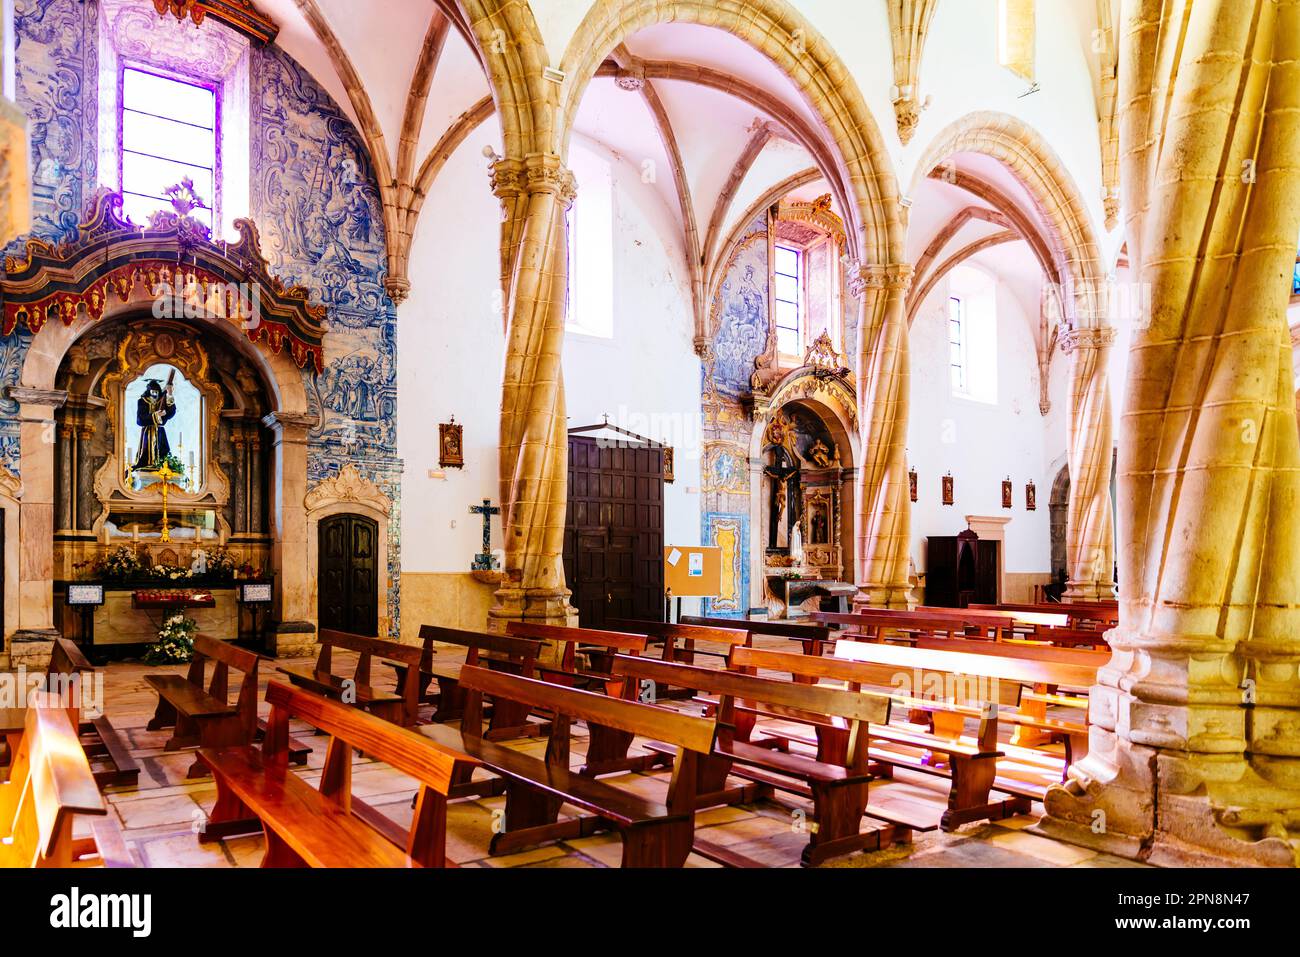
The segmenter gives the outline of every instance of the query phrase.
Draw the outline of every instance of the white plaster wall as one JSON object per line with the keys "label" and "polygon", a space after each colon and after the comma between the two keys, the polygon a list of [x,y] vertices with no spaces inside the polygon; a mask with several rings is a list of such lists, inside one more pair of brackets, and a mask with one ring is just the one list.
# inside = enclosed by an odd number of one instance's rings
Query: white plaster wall
{"label": "white plaster wall", "polygon": [[[966,514],[1012,518],[1005,529],[1004,572],[1048,572],[1050,555],[1047,501],[1051,483],[1045,469],[1050,421],[1039,415],[1035,348],[1021,304],[1000,280],[997,284],[998,400],[996,406],[953,396],[948,379],[946,312],[948,284],[945,278],[927,298],[910,329],[911,407],[908,436],[908,460],[918,471],[918,501],[912,505],[911,552],[918,571],[925,570],[925,539],[931,535],[954,535],[965,529]],[[940,478],[948,470],[954,475],[954,505],[941,505]],[[1009,474],[1014,484],[1012,509],[1001,507],[1001,481]],[[1038,509],[1026,511],[1024,485],[1032,479],[1038,490]],[[1064,436],[1050,440],[1064,448]]]}
{"label": "white plaster wall", "polygon": [[[410,267],[412,287],[409,299],[398,308],[398,452],[405,464],[402,493],[402,568],[404,572],[465,572],[481,547],[482,521],[467,509],[487,497],[499,506],[498,455],[500,392],[504,343],[499,286],[500,203],[492,194],[481,151],[486,144],[499,149],[497,124],[491,120],[479,127],[451,157],[426,200],[412,244]],[[429,478],[429,470],[438,470],[438,425],[453,416],[464,426],[465,469],[446,469],[444,479]],[[493,519],[493,548],[502,546],[500,518]]]}
{"label": "white plaster wall", "polygon": [[610,153],[614,188],[614,309],[613,338],[605,339],[570,333],[565,338],[563,369],[569,427],[597,424],[606,413],[612,423],[674,446],[676,482],[665,488],[665,542],[672,544],[699,544],[700,366],[693,350],[693,315],[678,229],[670,228],[676,214],[667,208],[659,191],[641,182],[640,170]]}

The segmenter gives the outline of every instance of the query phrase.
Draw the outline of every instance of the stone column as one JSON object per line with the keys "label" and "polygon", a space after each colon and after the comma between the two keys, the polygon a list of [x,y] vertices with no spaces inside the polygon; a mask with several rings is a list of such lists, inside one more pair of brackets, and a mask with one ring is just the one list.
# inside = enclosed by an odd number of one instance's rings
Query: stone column
{"label": "stone column", "polygon": [[1082,600],[1111,599],[1115,597],[1113,513],[1110,486],[1113,455],[1113,424],[1107,371],[1110,345],[1114,342],[1115,329],[1109,327],[1067,330],[1061,337],[1061,348],[1070,359],[1071,384],[1068,458],[1071,483],[1068,505],[1066,554],[1069,579],[1066,597]]}
{"label": "stone column", "polygon": [[493,189],[504,205],[503,255],[508,266],[506,337],[500,440],[500,477],[506,573],[490,615],[494,626],[511,619],[566,624],[577,618],[565,586],[562,557],[566,513],[567,433],[561,366],[564,333],[567,261],[565,212],[574,200],[574,178],[555,155],[531,154],[523,160],[499,159],[492,167]]}
{"label": "stone column", "polygon": [[249,475],[248,519],[246,528],[250,533],[259,534],[263,531],[263,462],[261,450],[262,437],[259,429],[255,425],[245,431],[248,445],[247,460]]}
{"label": "stone column", "polygon": [[274,538],[271,550],[271,563],[276,577],[275,630],[275,655],[285,657],[309,653],[315,643],[316,609],[314,605],[315,585],[308,577],[308,549],[305,498],[307,487],[307,433],[316,420],[310,415],[272,412],[261,421],[272,434],[272,490],[271,528]]}
{"label": "stone column", "polygon": [[56,455],[58,463],[58,480],[56,484],[57,512],[58,517],[57,526],[58,530],[70,530],[73,526],[73,504],[76,498],[77,490],[76,477],[74,473],[74,460],[76,440],[76,429],[70,424],[66,423],[58,428],[58,445]]}
{"label": "stone column", "polygon": [[1119,471],[1121,624],[1108,635],[1114,654],[1090,693],[1090,753],[1045,800],[1044,832],[1156,863],[1228,863],[1297,866],[1300,846],[1300,460],[1286,310],[1300,214],[1300,4],[1270,0],[1250,4],[1193,0],[1178,8],[1157,0],[1125,0],[1121,58],[1122,174],[1130,258],[1139,279],[1151,292],[1150,323],[1135,330],[1121,431]]}
{"label": "stone column", "polygon": [[19,566],[19,605],[18,628],[13,637],[13,643],[31,643],[23,652],[11,645],[11,664],[38,659],[48,652],[48,645],[58,634],[53,623],[53,595],[52,591],[55,476],[56,411],[67,399],[67,391],[34,389],[12,386],[7,389],[9,398],[19,403],[20,441],[20,474],[22,482],[22,497],[19,512],[20,559]]}
{"label": "stone column", "polygon": [[95,432],[95,426],[86,420],[78,424],[77,435],[77,462],[75,522],[77,530],[90,530],[97,515],[89,503],[96,502],[94,491],[94,481],[95,475],[92,451],[92,442]]}
{"label": "stone column", "polygon": [[850,281],[850,294],[862,302],[859,341],[858,415],[864,459],[856,480],[857,594],[855,605],[905,608],[915,604],[909,581],[910,505],[905,451],[906,447],[910,381],[905,300],[912,278],[912,266],[905,264],[885,266],[860,266]]}

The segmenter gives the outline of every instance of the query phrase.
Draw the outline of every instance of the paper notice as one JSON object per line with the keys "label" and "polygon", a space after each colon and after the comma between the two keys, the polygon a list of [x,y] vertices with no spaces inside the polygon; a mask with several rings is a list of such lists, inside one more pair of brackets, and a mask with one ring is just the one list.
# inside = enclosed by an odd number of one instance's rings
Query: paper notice
{"label": "paper notice", "polygon": [[675,548],[667,555],[667,561],[670,567],[676,567],[682,556],[681,551]]}

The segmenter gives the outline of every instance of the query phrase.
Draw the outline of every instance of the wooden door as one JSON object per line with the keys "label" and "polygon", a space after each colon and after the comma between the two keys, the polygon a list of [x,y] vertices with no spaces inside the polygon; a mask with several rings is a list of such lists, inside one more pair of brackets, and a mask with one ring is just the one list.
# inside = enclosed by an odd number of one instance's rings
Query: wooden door
{"label": "wooden door", "polygon": [[360,515],[342,514],[329,517],[320,522],[318,532],[318,611],[319,627],[343,631],[366,636],[376,636],[378,621],[378,530],[376,522]]}
{"label": "wooden door", "polygon": [[663,450],[634,444],[617,446],[600,442],[593,438],[573,436],[569,440],[568,506],[564,554],[565,574],[582,627],[602,627],[607,618],[634,618],[663,620]]}

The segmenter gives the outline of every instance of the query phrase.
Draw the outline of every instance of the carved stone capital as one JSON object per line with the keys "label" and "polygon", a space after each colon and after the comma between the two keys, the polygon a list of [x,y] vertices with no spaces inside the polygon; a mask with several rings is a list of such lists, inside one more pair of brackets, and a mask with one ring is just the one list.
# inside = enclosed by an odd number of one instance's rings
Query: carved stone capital
{"label": "carved stone capital", "polygon": [[896,99],[893,104],[895,110],[898,133],[901,143],[905,146],[909,143],[913,136],[923,108],[913,97]]}
{"label": "carved stone capital", "polygon": [[261,421],[264,426],[274,434],[276,442],[305,442],[308,430],[316,424],[316,417],[305,413],[272,412],[264,416]]}
{"label": "carved stone capital", "polygon": [[553,193],[568,207],[576,197],[576,181],[571,172],[562,164],[558,155],[546,153],[531,153],[521,160],[508,158],[499,159],[490,164],[493,194],[504,200],[522,194]]}
{"label": "carved stone capital", "polygon": [[46,406],[60,409],[68,399],[68,390],[53,390],[37,389],[11,385],[7,387],[6,394],[10,399],[24,405]]}
{"label": "carved stone capital", "polygon": [[1076,350],[1093,349],[1107,347],[1113,343],[1116,337],[1117,330],[1113,327],[1099,327],[1097,328],[1069,329],[1062,332],[1059,340],[1063,352],[1068,355]]}
{"label": "carved stone capital", "polygon": [[869,265],[856,262],[850,265],[847,282],[850,294],[855,298],[860,298],[869,290],[892,290],[906,294],[912,283],[914,268],[911,264],[901,263],[882,265]]}
{"label": "carved stone capital", "polygon": [[408,298],[411,287],[409,278],[391,273],[384,278],[384,289],[394,303],[400,305]]}

